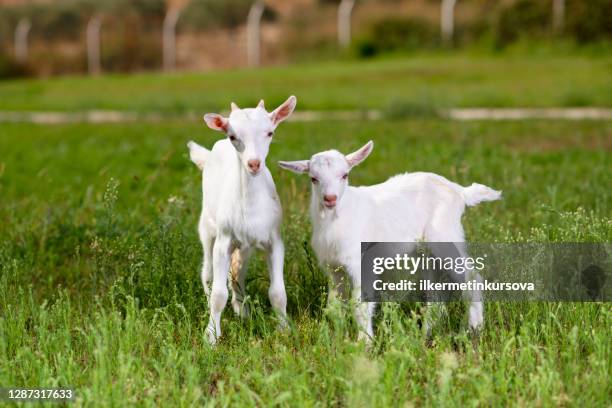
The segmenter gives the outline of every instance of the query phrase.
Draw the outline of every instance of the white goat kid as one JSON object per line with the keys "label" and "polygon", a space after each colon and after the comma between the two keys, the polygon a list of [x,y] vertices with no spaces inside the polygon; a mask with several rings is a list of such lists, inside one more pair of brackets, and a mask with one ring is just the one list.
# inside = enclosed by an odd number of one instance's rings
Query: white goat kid
{"label": "white goat kid", "polygon": [[[348,185],[348,176],[351,169],[366,159],[373,149],[372,140],[359,150],[346,156],[335,150],[326,151],[314,155],[310,160],[279,162],[281,167],[297,173],[309,173],[312,183],[312,193],[310,211],[313,227],[312,246],[322,266],[334,268],[342,267],[347,273],[352,289],[352,297],[356,303],[355,317],[360,329],[360,338],[371,339],[373,335],[372,320],[375,304],[360,302],[361,280],[360,270],[361,258],[361,242],[415,242],[422,241],[464,243],[464,234],[461,219],[466,205],[473,206],[482,201],[498,200],[502,193],[480,184],[464,187],[433,173],[407,173],[395,176],[383,183],[371,186],[353,187]],[[469,324],[472,329],[478,329],[484,322],[480,293],[472,295],[469,311]],[[332,272],[334,286],[329,294],[334,295],[341,283],[342,275]],[[468,257],[464,245],[458,245],[460,257]],[[480,278],[472,275],[472,279]]]}
{"label": "white goat kid", "polygon": [[[205,292],[209,296],[210,318],[207,330],[208,339],[213,345],[221,334],[220,318],[228,297],[228,277],[231,277],[232,305],[235,312],[244,317],[248,313],[244,304],[244,287],[248,261],[253,248],[262,248],[267,251],[270,277],[269,297],[272,306],[284,325],[286,317],[286,296],[283,274],[284,248],[280,232],[282,210],[272,177],[265,163],[275,128],[292,113],[296,105],[296,98],[292,96],[275,110],[268,114],[262,100],[256,108],[241,109],[233,103],[230,115],[226,118],[218,114],[206,114],[203,119],[211,129],[223,132],[228,138],[216,142],[210,152],[192,141],[188,143],[191,159],[203,172],[203,203],[198,228],[204,254],[201,277]],[[212,290],[208,287],[212,277]]]}

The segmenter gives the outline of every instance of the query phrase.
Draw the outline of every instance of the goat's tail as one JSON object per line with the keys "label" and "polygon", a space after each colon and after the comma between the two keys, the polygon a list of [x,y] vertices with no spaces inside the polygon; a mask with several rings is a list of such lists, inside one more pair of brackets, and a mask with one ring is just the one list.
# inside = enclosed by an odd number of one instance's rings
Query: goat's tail
{"label": "goat's tail", "polygon": [[203,170],[205,162],[207,161],[211,152],[207,149],[203,147],[192,141],[189,141],[187,145],[190,151],[190,159],[199,169]]}
{"label": "goat's tail", "polygon": [[501,198],[502,192],[494,190],[487,186],[478,183],[474,183],[468,187],[463,187],[462,192],[465,202],[467,206],[474,206],[484,201],[493,201],[497,200]]}

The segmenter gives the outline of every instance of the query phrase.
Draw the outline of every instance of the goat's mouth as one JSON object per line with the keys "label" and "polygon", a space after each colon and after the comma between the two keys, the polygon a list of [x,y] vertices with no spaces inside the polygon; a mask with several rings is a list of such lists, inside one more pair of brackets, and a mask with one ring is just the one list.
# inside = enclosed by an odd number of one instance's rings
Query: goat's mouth
{"label": "goat's mouth", "polygon": [[327,209],[332,209],[336,207],[337,202],[335,201],[332,202],[324,201],[323,204]]}
{"label": "goat's mouth", "polygon": [[259,175],[261,173],[262,169],[260,168],[256,170],[251,169],[247,167],[246,169],[248,174],[254,177]]}

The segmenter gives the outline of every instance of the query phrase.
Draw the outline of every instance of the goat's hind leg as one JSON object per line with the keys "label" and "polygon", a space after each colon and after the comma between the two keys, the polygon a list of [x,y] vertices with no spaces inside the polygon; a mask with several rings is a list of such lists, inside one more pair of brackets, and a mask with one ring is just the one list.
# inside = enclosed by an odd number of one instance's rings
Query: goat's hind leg
{"label": "goat's hind leg", "polygon": [[[457,240],[453,242],[432,244],[438,249],[432,251],[435,255],[444,259],[449,257],[454,259],[455,268],[451,276],[454,281],[460,283],[473,281],[482,282],[482,278],[480,274],[472,269],[466,266],[469,255],[468,254],[465,242]],[[464,297],[470,302],[468,313],[468,322],[470,329],[474,332],[478,332],[484,324],[484,310],[481,291],[477,290],[463,292]],[[462,259],[461,263],[456,261]]]}
{"label": "goat's hind leg", "polygon": [[246,290],[245,283],[249,258],[251,254],[251,248],[247,247],[235,248],[231,256],[230,277],[232,293],[232,298],[231,302],[234,312],[241,317],[248,317],[249,313],[248,305],[245,304]]}
{"label": "goat's hind leg", "polygon": [[[475,333],[479,332],[482,328],[484,324],[484,304],[481,290],[472,290],[465,293],[470,303],[468,314],[468,321],[470,329]],[[471,268],[466,268],[465,272],[465,278],[466,282],[473,281],[477,283],[482,283],[483,279],[480,273]],[[468,255],[465,243],[461,243],[460,248],[461,254],[464,259],[468,259]]]}
{"label": "goat's hind leg", "polygon": [[[452,276],[456,282],[469,282],[474,281],[478,283],[482,283],[482,276],[472,268],[467,266],[467,260],[469,256],[466,243],[462,241],[457,241],[447,245],[452,245],[451,250],[455,259],[455,270]],[[469,327],[475,334],[481,329],[484,323],[484,310],[481,290],[464,291],[463,296],[469,301],[468,318]],[[462,264],[457,263],[457,259],[462,259]]]}
{"label": "goat's hind leg", "polygon": [[328,302],[327,300],[328,307],[334,300],[347,301],[349,298],[349,293],[350,286],[349,279],[346,273],[339,267],[330,268],[329,274],[331,278],[330,279],[328,293]]}
{"label": "goat's hind leg", "polygon": [[[452,203],[451,204],[440,207],[436,213],[434,218],[434,222],[427,226],[425,233],[429,249],[435,257],[443,260],[447,258],[451,258],[455,259],[467,256],[465,249],[464,238],[464,231],[460,221],[463,208],[463,204],[459,205]],[[447,297],[448,293],[436,293],[434,294],[427,294],[428,298],[427,308],[424,319],[426,335],[430,338],[432,326],[442,317],[442,312],[447,310],[444,301],[448,301]],[[456,282],[460,280],[463,281],[465,277],[456,270],[451,272],[451,278]],[[443,273],[443,270],[427,270],[429,280],[435,274]],[[432,297],[435,301],[431,301]]]}
{"label": "goat's hind leg", "polygon": [[[426,338],[431,340],[433,328],[447,312],[446,304],[440,300],[441,295],[426,293],[426,305],[424,313],[422,315],[422,329]],[[428,270],[424,272],[423,278],[428,281],[435,281],[434,276],[434,271]]]}

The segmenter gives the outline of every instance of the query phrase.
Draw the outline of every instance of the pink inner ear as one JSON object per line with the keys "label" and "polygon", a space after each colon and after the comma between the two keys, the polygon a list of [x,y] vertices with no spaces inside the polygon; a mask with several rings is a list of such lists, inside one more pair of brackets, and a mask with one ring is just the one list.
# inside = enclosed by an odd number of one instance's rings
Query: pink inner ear
{"label": "pink inner ear", "polygon": [[289,113],[290,112],[289,105],[286,105],[282,107],[277,114],[277,117],[282,118],[286,117]]}
{"label": "pink inner ear", "polygon": [[272,121],[275,124],[281,121],[287,117],[291,112],[291,105],[292,104],[288,103],[280,107],[274,113]]}
{"label": "pink inner ear", "polygon": [[347,160],[351,166],[357,165],[358,164],[366,158],[370,150],[369,146],[365,146],[365,147],[358,151],[347,157]]}
{"label": "pink inner ear", "polygon": [[213,119],[215,127],[216,127],[225,131],[226,129],[227,131],[227,126],[228,122],[223,120],[223,118],[218,116]]}
{"label": "pink inner ear", "polygon": [[367,151],[359,151],[349,159],[349,163],[353,165],[357,164],[362,160],[364,159],[366,152]]}

